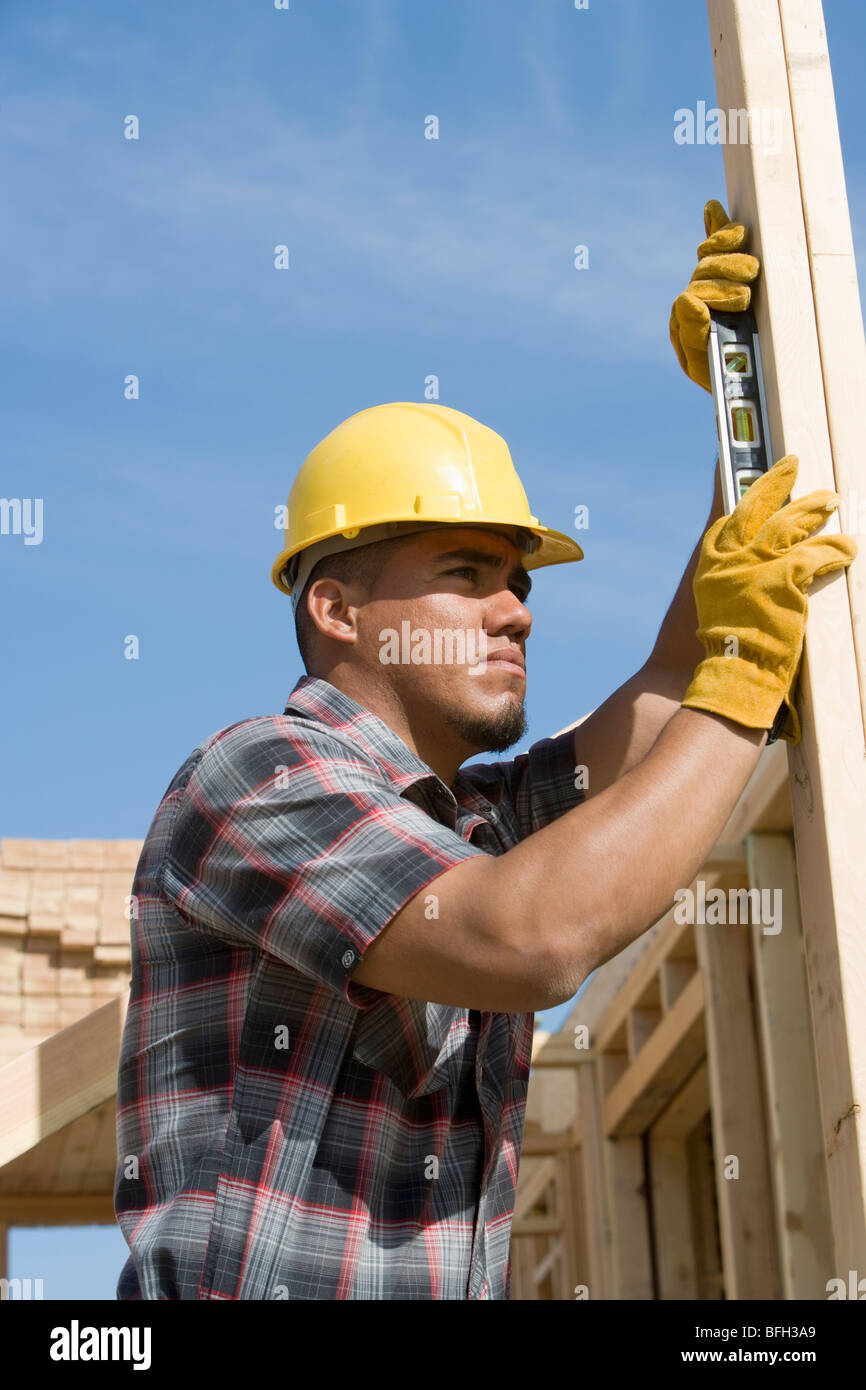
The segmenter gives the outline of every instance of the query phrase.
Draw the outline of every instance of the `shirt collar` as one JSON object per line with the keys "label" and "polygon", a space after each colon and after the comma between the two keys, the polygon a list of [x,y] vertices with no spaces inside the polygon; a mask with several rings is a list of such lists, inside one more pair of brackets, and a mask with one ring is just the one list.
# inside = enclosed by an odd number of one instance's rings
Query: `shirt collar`
{"label": "shirt collar", "polygon": [[429,790],[444,792],[450,804],[456,808],[458,803],[453,791],[406,744],[383,720],[322,678],[305,675],[297,682],[285,706],[284,714],[296,712],[339,730],[360,746],[375,762],[389,782],[401,793],[414,784],[426,781],[436,785]]}

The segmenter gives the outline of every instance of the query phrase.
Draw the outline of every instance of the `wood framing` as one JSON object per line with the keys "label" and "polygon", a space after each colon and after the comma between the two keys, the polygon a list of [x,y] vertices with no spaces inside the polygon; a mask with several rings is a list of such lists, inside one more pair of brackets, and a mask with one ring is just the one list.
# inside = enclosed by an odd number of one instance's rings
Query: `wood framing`
{"label": "wood framing", "polygon": [[689,1195],[687,1144],[683,1140],[651,1137],[649,1162],[650,1188],[654,1217],[655,1253],[659,1298],[663,1300],[690,1300],[697,1298],[697,1283]]}
{"label": "wood framing", "polygon": [[[706,927],[671,909],[630,949],[597,970],[579,997],[559,1034],[536,1039],[513,1231],[514,1297],[528,1299],[587,1296],[591,1299],[707,1299],[779,1296],[779,1254],[792,1248],[779,1240],[775,1216],[796,1193],[796,1182],[787,1177],[788,1158],[771,1164],[767,1155],[772,1143],[768,1097],[796,1087],[796,1075],[764,1087],[755,994],[750,929],[738,929],[736,950],[723,937],[708,950],[697,944]],[[784,749],[768,748],[697,878],[748,894],[747,859],[780,836],[790,846],[791,811]],[[713,1152],[714,1129],[733,1144],[735,1134],[749,1173],[736,1194],[722,1190]],[[731,1234],[723,1244],[717,1207],[722,1200]],[[780,875],[775,859],[760,856],[771,880]],[[747,1249],[751,1233],[766,1247],[755,1256]],[[748,1094],[745,1109],[736,1083],[744,1075]],[[739,1034],[733,1048],[725,1041],[728,1028]],[[792,1207],[784,1219],[796,1225],[799,1209]],[[766,1078],[775,1071],[767,1059]],[[810,1031],[800,1030],[807,1047]]]}
{"label": "wood framing", "polygon": [[615,1299],[613,1259],[613,1236],[611,1224],[610,1204],[604,1162],[604,1137],[597,1066],[578,1067],[579,1113],[582,1138],[580,1153],[580,1193],[584,1212],[590,1214],[586,1236],[587,1282],[590,1300]]}
{"label": "wood framing", "polygon": [[0,1223],[4,1222],[11,1226],[56,1226],[101,1224],[114,1226],[116,1222],[113,1192],[97,1194],[18,1194],[10,1198],[0,1198]]}
{"label": "wood framing", "polygon": [[83,1114],[116,1095],[118,1058],[126,1005],[126,999],[117,997],[101,1008],[0,1068],[0,1168],[6,1165]]}
{"label": "wood framing", "polygon": [[[719,108],[727,111],[770,112],[778,121],[779,140],[724,145],[729,211],[752,229],[752,248],[763,264],[753,301],[759,325],[775,457],[795,452],[801,461],[794,497],[821,487],[866,499],[866,459],[861,451],[866,409],[866,355],[828,51],[820,0],[707,0]],[[862,1004],[866,972],[866,858],[862,851],[866,782],[862,691],[864,673],[854,638],[866,610],[866,573],[862,556],[844,579],[836,574],[813,585],[798,703],[803,729],[802,744],[788,749],[803,931],[814,1026],[824,1145],[827,1158],[836,1274],[866,1267],[866,1012]],[[859,524],[850,507],[843,515],[848,532]],[[826,529],[840,529],[835,517]]]}
{"label": "wood framing", "polygon": [[833,1247],[826,1160],[822,1141],[820,1109],[792,838],[784,832],[755,832],[746,837],[750,886],[777,896],[781,917],[768,931],[760,921],[751,926],[755,983],[755,1003],[761,1037],[769,1129],[777,1233],[784,1297],[794,1299],[826,1298],[827,1281],[833,1277]]}
{"label": "wood framing", "polygon": [[711,1116],[708,1110],[702,1121],[689,1135],[685,1142],[687,1154],[692,1217],[697,1296],[700,1300],[719,1300],[725,1297],[725,1282],[716,1216],[716,1189],[713,1154]]}
{"label": "wood framing", "polygon": [[781,1297],[769,1159],[764,1120],[760,1057],[750,998],[750,927],[728,924],[697,928],[698,955],[707,984],[707,1049],[712,1107],[716,1186],[727,1295],[730,1299],[776,1299]]}
{"label": "wood framing", "polygon": [[610,1195],[614,1260],[615,1297],[620,1300],[648,1300],[653,1298],[652,1259],[648,1211],[648,1194],[645,1182],[642,1143],[640,1138],[605,1139],[605,1157]]}
{"label": "wood framing", "polygon": [[695,1068],[705,1051],[704,1020],[704,981],[701,973],[696,973],[655,1032],[652,1039],[616,1084],[604,1102],[604,1118],[607,1132],[618,1137],[641,1134],[667,1104]]}

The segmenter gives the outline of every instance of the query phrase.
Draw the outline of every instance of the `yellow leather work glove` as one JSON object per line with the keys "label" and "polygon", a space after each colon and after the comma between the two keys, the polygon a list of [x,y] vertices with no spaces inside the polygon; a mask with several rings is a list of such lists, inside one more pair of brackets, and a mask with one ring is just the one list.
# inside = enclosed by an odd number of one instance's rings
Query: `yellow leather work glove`
{"label": "yellow leather work glove", "polygon": [[721,203],[711,199],[704,208],[706,240],[697,247],[699,262],[685,291],[673,303],[670,321],[670,337],[681,366],[688,376],[710,392],[711,386],[707,349],[710,326],[709,306],[724,312],[738,312],[748,308],[751,297],[750,283],[759,275],[760,263],[755,257],[742,251],[748,235],[744,225],[732,223]]}
{"label": "yellow leather work glove", "polygon": [[806,590],[816,576],[846,567],[858,553],[856,544],[848,535],[810,535],[837,507],[841,498],[834,491],[816,490],[780,508],[797,477],[798,458],[788,454],[749,488],[730,515],[718,519],[705,533],[693,586],[698,617],[698,634],[708,654],[698,665],[682,705],[713,712],[751,728],[770,728],[784,700],[789,709],[781,737],[794,744],[801,740],[800,722],[790,694],[800,665],[808,608]]}

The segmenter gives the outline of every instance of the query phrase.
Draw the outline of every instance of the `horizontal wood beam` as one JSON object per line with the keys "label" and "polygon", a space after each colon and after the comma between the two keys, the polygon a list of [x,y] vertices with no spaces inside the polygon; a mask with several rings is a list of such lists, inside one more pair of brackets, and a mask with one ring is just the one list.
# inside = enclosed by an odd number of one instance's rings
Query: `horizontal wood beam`
{"label": "horizontal wood beam", "polygon": [[533,1236],[558,1234],[562,1231],[563,1223],[561,1217],[543,1216],[527,1216],[514,1219],[512,1225],[512,1236]]}
{"label": "horizontal wood beam", "polygon": [[675,955],[682,942],[686,942],[691,951],[691,940],[694,929],[689,923],[678,923],[674,917],[679,905],[671,908],[660,921],[659,930],[648,949],[618,992],[599,1027],[594,1041],[601,1052],[606,1048],[626,1020],[630,1011],[638,1006],[644,993],[658,976],[664,961],[670,956]]}
{"label": "horizontal wood beam", "polygon": [[5,1223],[12,1227],[87,1225],[117,1225],[113,1192],[90,1194],[56,1193],[52,1192],[38,1193],[29,1192],[16,1194],[4,1193],[0,1199],[0,1224]]}
{"label": "horizontal wood beam", "polygon": [[0,1067],[0,1166],[7,1164],[71,1122],[116,1094],[119,1052],[126,1007],[126,996],[120,996]]}
{"label": "horizontal wood beam", "polygon": [[698,971],[676,1000],[648,1043],[618,1081],[603,1102],[604,1130],[609,1137],[640,1135],[658,1116],[702,1059],[706,1050],[704,1019],[704,982],[702,973]]}
{"label": "horizontal wood beam", "polygon": [[652,1126],[651,1133],[652,1138],[685,1140],[710,1110],[711,1103],[708,1065],[705,1059],[695,1070]]}
{"label": "horizontal wood beam", "polygon": [[525,1135],[521,1147],[521,1155],[529,1157],[552,1156],[576,1147],[576,1137],[574,1131],[565,1131],[560,1133],[547,1133],[536,1135]]}

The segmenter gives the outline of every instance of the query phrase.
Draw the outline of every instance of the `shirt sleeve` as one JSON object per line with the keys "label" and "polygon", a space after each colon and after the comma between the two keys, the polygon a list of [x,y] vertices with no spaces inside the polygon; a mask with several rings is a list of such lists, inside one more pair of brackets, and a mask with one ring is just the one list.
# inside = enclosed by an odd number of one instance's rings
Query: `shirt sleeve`
{"label": "shirt sleeve", "polygon": [[399,795],[368,759],[347,740],[304,724],[303,720],[283,716],[246,722],[220,736],[205,750],[178,804],[159,886],[190,924],[237,945],[262,949],[329,989],[354,1007],[364,1007],[376,999],[376,992],[351,983],[351,975],[370,944],[408,900],[453,865],[484,852]]}
{"label": "shirt sleeve", "polygon": [[487,763],[475,763],[463,768],[459,775],[474,790],[513,819],[519,838],[524,838],[579,805],[586,799],[585,780],[575,762],[573,729],[538,741],[528,751],[510,760]]}

